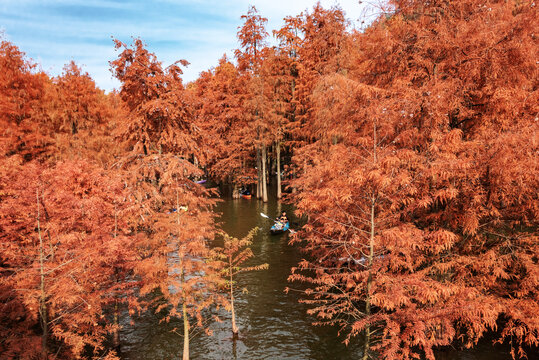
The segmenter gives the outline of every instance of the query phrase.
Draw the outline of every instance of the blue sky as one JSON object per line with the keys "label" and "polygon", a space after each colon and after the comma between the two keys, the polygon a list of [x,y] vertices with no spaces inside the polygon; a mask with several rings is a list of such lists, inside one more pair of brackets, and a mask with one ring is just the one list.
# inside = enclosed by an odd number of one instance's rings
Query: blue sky
{"label": "blue sky", "polygon": [[[119,83],[111,75],[108,62],[117,56],[111,36],[129,44],[132,37],[140,37],[165,65],[184,58],[192,64],[185,70],[184,80],[189,81],[195,80],[199,73],[216,65],[219,58],[226,52],[229,56],[237,46],[236,33],[242,23],[240,18],[247,10],[250,4],[255,5],[261,14],[268,18],[268,31],[279,28],[285,16],[298,14],[303,10],[312,8],[316,1],[300,0],[237,0],[231,1],[205,0],[161,0],[155,1],[133,0],[1,0],[0,5],[0,30],[5,38],[15,44],[52,76],[61,74],[63,66],[71,60],[75,60],[96,82],[99,87],[108,91],[119,87]],[[365,9],[357,0],[321,0],[325,8],[337,3],[344,9],[349,19],[356,22],[363,17]]]}

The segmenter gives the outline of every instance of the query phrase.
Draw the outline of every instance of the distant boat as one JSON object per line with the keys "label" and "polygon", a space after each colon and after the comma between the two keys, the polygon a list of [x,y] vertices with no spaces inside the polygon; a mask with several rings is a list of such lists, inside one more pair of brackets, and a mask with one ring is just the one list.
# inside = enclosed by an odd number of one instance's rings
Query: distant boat
{"label": "distant boat", "polygon": [[251,199],[252,196],[249,190],[244,190],[240,192],[241,197],[245,199]]}
{"label": "distant boat", "polygon": [[277,222],[271,227],[270,232],[273,235],[280,234],[286,232],[289,228],[289,222],[287,222],[283,225],[281,222]]}

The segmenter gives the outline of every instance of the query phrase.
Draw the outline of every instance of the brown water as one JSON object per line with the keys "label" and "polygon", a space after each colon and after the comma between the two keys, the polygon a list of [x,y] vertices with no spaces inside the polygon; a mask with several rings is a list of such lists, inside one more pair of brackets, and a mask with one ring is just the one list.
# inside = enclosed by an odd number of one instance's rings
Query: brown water
{"label": "brown water", "polygon": [[[270,236],[269,232],[272,222],[260,216],[260,212],[274,216],[284,210],[289,214],[293,228],[295,223],[290,206],[273,201],[267,204],[254,200],[236,199],[238,200],[226,200],[219,204],[217,211],[221,213],[222,228],[233,236],[242,237],[251,229],[257,225],[261,229],[254,240],[252,248],[255,255],[252,264],[269,263],[269,270],[241,274],[237,279],[239,287],[248,289],[248,293],[238,293],[236,305],[237,320],[240,331],[240,339],[234,342],[231,337],[230,315],[226,313],[219,313],[224,322],[210,324],[213,336],[198,332],[192,339],[190,349],[192,359],[327,359],[358,359],[362,356],[360,338],[353,339],[348,348],[343,344],[335,329],[327,327],[315,327],[310,324],[314,319],[306,314],[307,306],[299,303],[299,294],[293,293],[285,294],[283,290],[290,285],[287,280],[291,267],[296,266],[302,255],[297,249],[288,244],[288,234]],[[125,318],[122,333],[122,358],[134,360],[143,359],[180,359],[183,345],[183,338],[173,332],[173,328],[182,329],[182,324],[178,321],[160,324],[158,315],[146,314],[132,325]],[[506,348],[492,347],[488,342],[471,351],[449,351],[437,353],[437,358],[445,360],[453,359],[470,360],[494,360],[511,359]]]}

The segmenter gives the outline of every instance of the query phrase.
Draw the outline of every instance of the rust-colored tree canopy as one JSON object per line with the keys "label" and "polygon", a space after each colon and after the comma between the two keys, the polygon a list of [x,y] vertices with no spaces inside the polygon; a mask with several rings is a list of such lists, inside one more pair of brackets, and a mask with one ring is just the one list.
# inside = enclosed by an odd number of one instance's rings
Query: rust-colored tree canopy
{"label": "rust-colored tree canopy", "polygon": [[[243,263],[255,255],[249,248],[255,231],[238,240],[222,232],[214,211],[219,191],[206,185],[213,183],[265,202],[273,195],[268,189],[275,185],[277,198],[292,204],[301,223],[289,242],[304,251],[304,260],[290,270],[289,282],[302,282],[302,298],[315,324],[338,327],[346,342],[361,341],[363,359],[434,359],[434,351],[451,347],[469,349],[487,336],[508,346],[514,359],[530,356],[539,346],[539,161],[539,50],[536,2],[512,0],[390,0],[378,18],[364,29],[354,29],[338,5],[327,9],[320,4],[285,18],[281,29],[267,30],[268,21],[252,5],[241,19],[233,59],[225,55],[190,84],[182,80],[183,59],[166,66],[136,37],[130,45],[114,39],[116,54],[109,67],[122,86],[107,95],[75,61],[68,62],[60,76],[48,76],[14,44],[0,37],[0,339],[1,359],[121,358],[121,326],[143,314],[163,314],[161,321],[182,321],[183,360],[189,359],[189,343],[195,327],[206,331],[225,309],[231,311],[233,338],[239,334],[234,307],[236,274],[267,267]],[[222,248],[211,243],[219,233],[225,238]]]}
{"label": "rust-colored tree canopy", "polygon": [[517,357],[525,355],[522,346],[537,346],[538,216],[537,120],[538,104],[536,57],[538,49],[532,24],[537,14],[532,3],[512,2],[395,2],[392,14],[377,21],[363,33],[355,33],[349,71],[325,75],[313,89],[310,128],[314,141],[297,152],[296,161],[303,175],[296,180],[298,211],[309,219],[301,239],[314,260],[301,263],[290,279],[313,283],[306,301],[316,306],[310,311],[324,321],[348,329],[350,335],[366,334],[365,359],[375,350],[390,359],[413,358],[423,352],[427,358],[434,358],[433,348],[453,344],[471,347],[488,331],[498,331],[500,341],[510,341]]}

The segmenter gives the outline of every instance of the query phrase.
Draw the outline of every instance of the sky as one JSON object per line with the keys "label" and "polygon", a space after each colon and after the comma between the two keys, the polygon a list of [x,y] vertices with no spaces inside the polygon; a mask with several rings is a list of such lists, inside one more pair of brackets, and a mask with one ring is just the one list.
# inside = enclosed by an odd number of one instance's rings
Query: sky
{"label": "sky", "polygon": [[[149,48],[165,66],[183,58],[191,63],[184,72],[183,78],[186,82],[195,80],[201,72],[217,65],[218,60],[225,53],[230,57],[238,46],[236,34],[242,24],[241,15],[246,13],[249,5],[254,5],[262,16],[268,18],[267,32],[281,27],[284,16],[293,16],[313,7],[317,1],[301,0],[160,0],[153,1],[146,0],[1,0],[0,6],[0,36],[14,44],[51,76],[60,75],[65,64],[72,60],[90,74],[99,88],[109,91],[120,86],[119,82],[111,77],[109,62],[119,55],[113,46],[112,37],[130,45],[132,38],[142,38]],[[339,4],[355,27],[359,27],[368,6],[357,0],[320,0],[324,8]]]}

